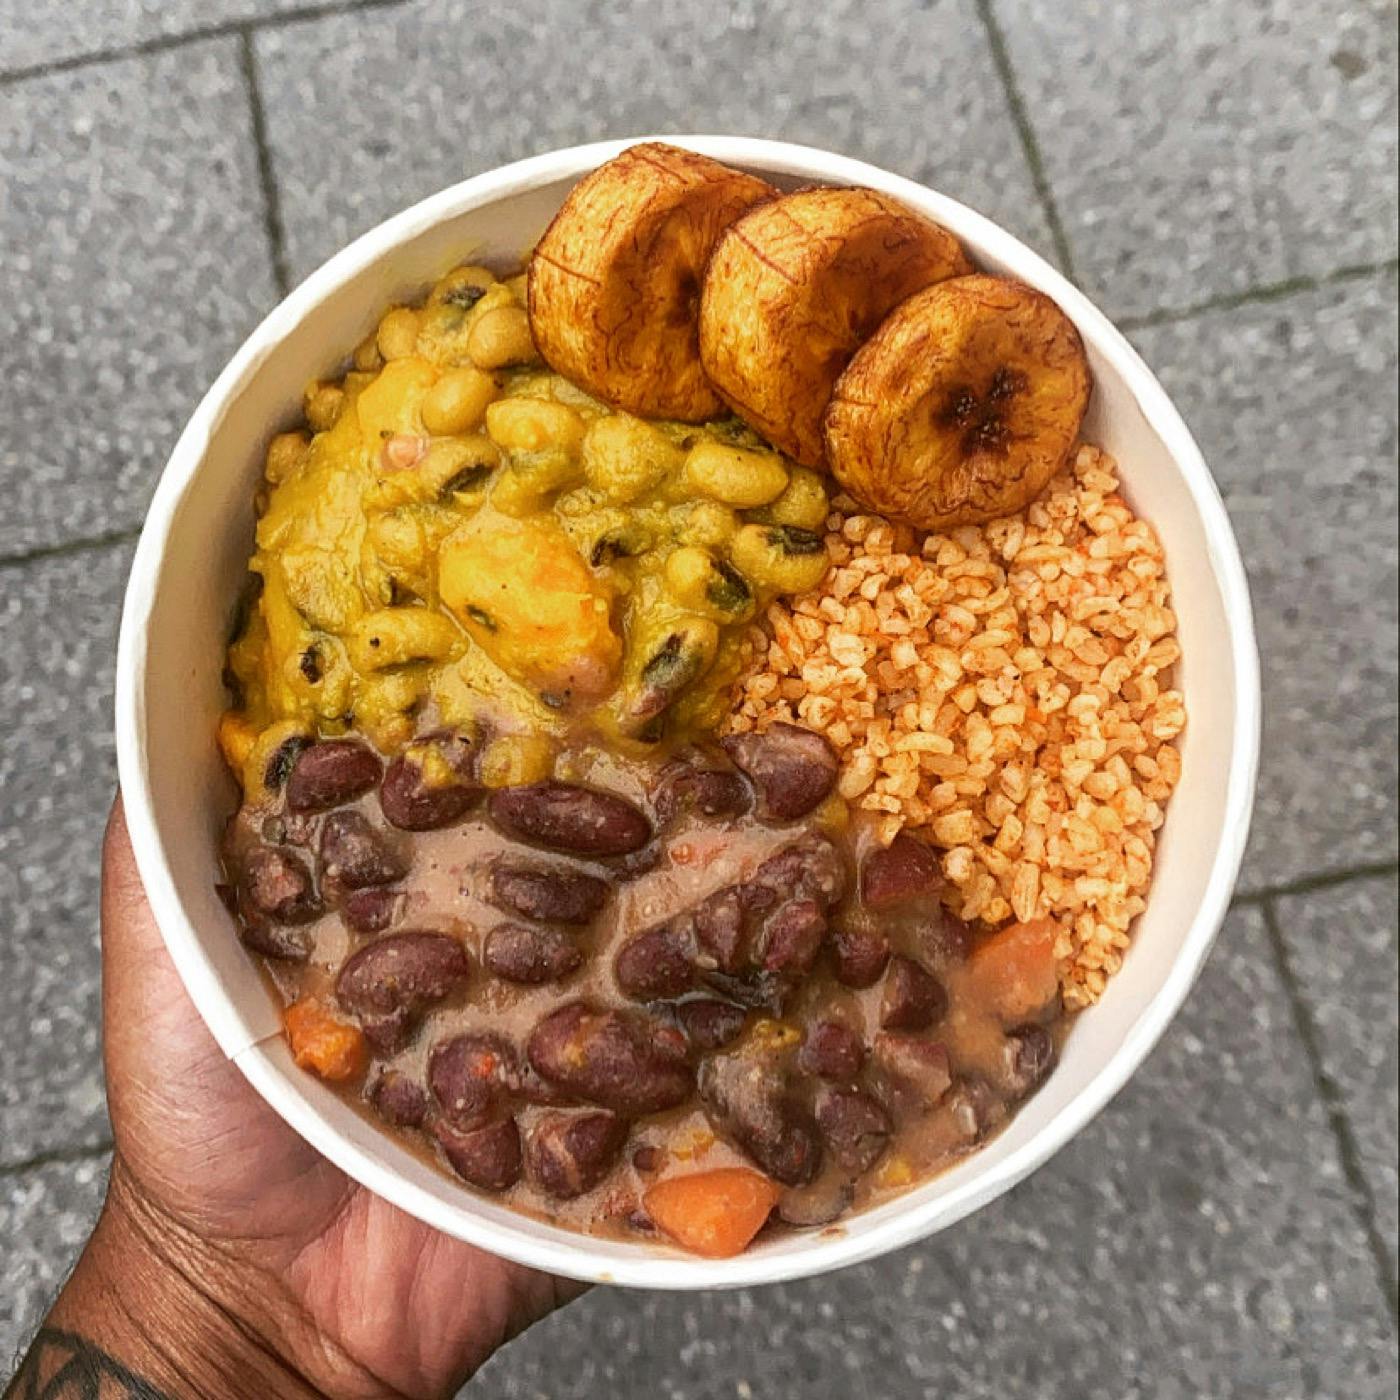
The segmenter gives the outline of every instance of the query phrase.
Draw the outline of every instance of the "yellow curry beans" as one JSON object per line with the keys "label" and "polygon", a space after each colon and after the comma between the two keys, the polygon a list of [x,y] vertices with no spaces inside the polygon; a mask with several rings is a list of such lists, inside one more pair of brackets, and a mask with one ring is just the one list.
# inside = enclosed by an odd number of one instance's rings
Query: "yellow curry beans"
{"label": "yellow curry beans", "polygon": [[326,431],[335,426],[346,404],[346,394],[340,386],[323,381],[313,380],[306,387],[303,398],[303,411],[308,424],[314,432]]}
{"label": "yellow curry beans", "polygon": [[736,446],[733,425],[654,423],[614,411],[542,366],[530,336],[522,278],[503,279],[468,264],[439,279],[423,305],[391,307],[353,353],[353,366],[339,382],[312,380],[303,397],[307,431],[280,433],[268,443],[254,570],[265,582],[252,619],[229,653],[241,700],[220,725],[219,745],[252,798],[285,741],[355,730],[389,753],[412,742],[428,703],[435,723],[472,728],[486,709],[498,720],[481,758],[484,783],[511,785],[543,780],[555,770],[557,742],[585,711],[613,731],[651,740],[670,722],[678,732],[719,721],[738,665],[741,626],[778,595],[812,588],[827,568],[822,529],[828,507],[823,479],[752,440]]}
{"label": "yellow curry beans", "polygon": [[595,419],[588,427],[581,444],[583,468],[588,483],[613,503],[628,504],[653,490],[677,470],[684,460],[681,450],[652,425],[629,415],[613,414]]}
{"label": "yellow curry beans", "polygon": [[747,525],[740,530],[734,541],[731,554],[732,563],[757,587],[783,594],[807,592],[817,587],[825,575],[829,561],[823,537],[813,532],[787,526]]}
{"label": "yellow curry beans", "polygon": [[538,355],[531,336],[527,315],[523,308],[515,305],[500,305],[487,310],[474,323],[467,338],[466,349],[473,363],[480,369],[489,370],[538,361]]}
{"label": "yellow curry beans", "polygon": [[419,318],[417,313],[406,307],[396,307],[385,314],[380,323],[377,334],[377,349],[386,362],[406,358],[416,353],[419,330]]}
{"label": "yellow curry beans", "polygon": [[487,743],[481,754],[479,773],[482,784],[489,788],[502,788],[537,783],[549,779],[553,772],[555,756],[553,744],[544,736],[531,734],[511,734],[498,737]]}
{"label": "yellow curry beans", "polygon": [[512,398],[492,403],[486,410],[486,428],[491,440],[507,452],[534,453],[556,448],[571,457],[577,454],[585,434],[585,423],[580,414],[566,405],[544,399]]}
{"label": "yellow curry beans", "polygon": [[421,413],[425,429],[433,435],[455,435],[468,432],[478,427],[485,417],[488,407],[498,395],[498,386],[492,376],[474,367],[459,367],[446,370],[422,400]]}
{"label": "yellow curry beans", "polygon": [[310,445],[310,437],[304,432],[289,432],[276,435],[268,445],[265,462],[265,474],[269,483],[276,484],[285,479],[298,469],[305,459]]}
{"label": "yellow curry beans", "polygon": [[707,438],[692,447],[685,461],[684,475],[685,483],[695,491],[738,509],[749,509],[767,505],[779,497],[788,486],[788,475],[779,456],[775,453],[731,446]]}
{"label": "yellow curry beans", "polygon": [[391,607],[368,613],[353,624],[346,639],[351,664],[364,675],[417,662],[444,661],[462,648],[463,640],[460,632],[442,612],[420,607]]}

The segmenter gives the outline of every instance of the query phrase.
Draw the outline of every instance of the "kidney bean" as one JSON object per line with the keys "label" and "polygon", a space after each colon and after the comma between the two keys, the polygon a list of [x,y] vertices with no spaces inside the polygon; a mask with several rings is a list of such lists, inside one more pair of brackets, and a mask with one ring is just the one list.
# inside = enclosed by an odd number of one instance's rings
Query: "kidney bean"
{"label": "kidney bean", "polygon": [[517,1080],[519,1060],[515,1048],[501,1036],[487,1032],[468,1032],[435,1044],[429,1058],[427,1076],[428,1086],[445,1119],[460,1130],[480,1126],[501,1103]]}
{"label": "kidney bean", "polygon": [[837,980],[849,987],[860,989],[872,986],[884,971],[890,957],[890,949],[887,937],[871,923],[857,915],[838,925],[833,932],[832,942]]}
{"label": "kidney bean", "polygon": [[859,1174],[869,1169],[887,1149],[892,1132],[891,1120],[882,1106],[869,1095],[857,1090],[828,1090],[820,1094],[816,1110],[817,1121],[825,1141],[836,1161],[849,1171]]}
{"label": "kidney bean", "polygon": [[859,1073],[864,1060],[864,1049],[859,1036],[849,1027],[838,1021],[823,1020],[809,1026],[797,1057],[798,1066],[805,1072],[830,1080],[841,1082],[852,1082]]}
{"label": "kidney bean", "polygon": [[684,1102],[694,1088],[694,1075],[688,1060],[683,1036],[638,1013],[599,1009],[583,1002],[572,1002],[544,1017],[531,1034],[527,1048],[529,1062],[544,1079],[580,1098],[631,1117],[658,1112]]}
{"label": "kidney bean", "polygon": [[328,813],[322,825],[319,844],[322,878],[350,890],[387,884],[399,879],[406,871],[406,863],[362,813],[354,809]]}
{"label": "kidney bean", "polygon": [[442,933],[410,931],[387,935],[363,947],[344,963],[336,980],[336,993],[343,1006],[359,1015],[365,1035],[380,1053],[393,1053],[406,1042],[416,1016],[427,1004],[440,1000],[466,982],[471,966],[466,950],[458,940]]}
{"label": "kidney bean", "polygon": [[288,808],[295,813],[319,812],[349,802],[371,788],[379,781],[382,770],[381,760],[372,750],[358,740],[342,739],[317,742],[304,749],[296,756],[286,783],[286,797]]}
{"label": "kidney bean", "polygon": [[245,919],[241,925],[240,932],[242,940],[247,947],[265,956],[286,961],[298,962],[306,960],[310,954],[313,942],[310,932],[305,928]]}
{"label": "kidney bean", "polygon": [[554,928],[506,923],[499,926],[488,935],[483,950],[483,961],[490,971],[504,980],[527,985],[535,985],[564,978],[578,969],[583,963],[583,953],[568,935]]}
{"label": "kidney bean", "polygon": [[423,1088],[406,1074],[398,1070],[386,1069],[375,1079],[368,1091],[369,1100],[379,1115],[397,1127],[420,1127],[426,1119],[429,1107],[427,1094]]}
{"label": "kidney bean", "polygon": [[380,887],[372,887],[353,891],[347,896],[341,909],[342,922],[352,931],[363,934],[378,933],[389,927],[400,914],[404,899],[402,891]]}
{"label": "kidney bean", "polygon": [[699,1093],[707,1115],[718,1131],[728,1136],[770,1176],[788,1186],[802,1185],[812,1180],[820,1167],[821,1146],[813,1123],[790,1094],[780,1055],[751,1043],[735,1051],[711,1057],[702,1064],[699,1079]]}
{"label": "kidney bean", "polygon": [[879,1084],[892,1104],[902,1112],[918,1112],[936,1105],[947,1092],[952,1082],[949,1052],[944,1044],[916,1035],[897,1032],[882,1032],[874,1038],[873,1057],[880,1070]]}
{"label": "kidney bean", "polygon": [[723,1001],[711,999],[697,999],[681,1003],[676,1009],[677,1018],[691,1043],[704,1052],[717,1049],[737,1039],[745,1024],[747,1014],[742,1008]]}
{"label": "kidney bean", "polygon": [[717,891],[705,899],[695,909],[692,920],[695,937],[703,956],[702,962],[730,974],[738,973],[744,965],[746,949],[746,909],[743,889],[737,885]]}
{"label": "kidney bean", "polygon": [[787,1189],[779,1199],[777,1210],[779,1219],[796,1228],[815,1228],[827,1225],[838,1219],[849,1209],[854,1197],[853,1184],[839,1176],[825,1175],[809,1186]]}
{"label": "kidney bean", "polygon": [[944,1015],[948,1005],[947,995],[941,983],[916,961],[897,954],[890,961],[881,1000],[880,1022],[882,1029],[897,1031],[915,1031],[924,1029]]}
{"label": "kidney bean", "polygon": [[631,803],[615,795],[580,786],[550,781],[495,791],[490,798],[488,810],[493,822],[506,834],[525,843],[583,856],[602,857],[621,856],[641,850],[652,838],[652,828],[645,815]]}
{"label": "kidney bean", "polygon": [[526,1158],[529,1175],[542,1190],[558,1199],[570,1199],[592,1189],[606,1176],[620,1153],[628,1133],[628,1125],[625,1120],[608,1111],[586,1111],[578,1113],[556,1113],[540,1118],[527,1142]]}
{"label": "kidney bean", "polygon": [[677,997],[691,989],[694,980],[693,961],[694,949],[684,921],[672,921],[641,932],[628,939],[619,950],[614,961],[614,974],[621,990],[634,1000],[659,1000]]}
{"label": "kidney bean", "polygon": [[257,845],[250,848],[243,857],[237,890],[239,906],[252,922],[270,920],[282,923],[299,923],[308,921],[320,914],[320,903],[315,894],[311,874],[302,860],[291,852],[271,846]]}
{"label": "kidney bean", "polygon": [[808,898],[789,902],[768,919],[765,930],[763,966],[766,971],[793,979],[800,979],[810,971],[827,930],[827,919],[817,902]]}
{"label": "kidney bean", "polygon": [[1001,1080],[1006,1092],[1017,1098],[1025,1097],[1039,1087],[1053,1068],[1056,1060],[1056,1047],[1050,1032],[1043,1026],[1029,1024],[1008,1031],[1003,1052]]}
{"label": "kidney bean", "polygon": [[847,884],[846,866],[840,852],[829,838],[817,832],[810,832],[782,849],[760,865],[753,877],[754,892],[749,899],[761,898],[759,889],[784,899],[803,896],[815,899],[825,910],[834,907],[844,895]]}
{"label": "kidney bean", "polygon": [[1005,1103],[982,1081],[965,1079],[955,1083],[940,1106],[938,1112],[947,1114],[950,1132],[957,1144],[970,1145],[1004,1120],[1007,1111]]}
{"label": "kidney bean", "polygon": [[948,962],[959,963],[966,959],[975,940],[973,926],[939,906],[930,910],[919,928],[918,937],[923,948],[932,958]]}
{"label": "kidney bean", "polygon": [[482,791],[475,777],[475,749],[468,737],[451,731],[422,738],[389,765],[379,795],[381,809],[388,823],[405,831],[438,830],[462,820],[479,800]]}
{"label": "kidney bean", "polygon": [[658,824],[663,827],[671,826],[688,814],[714,819],[740,815],[747,811],[751,803],[750,789],[741,775],[733,770],[698,767],[682,759],[666,766],[650,796]]}
{"label": "kidney bean", "polygon": [[944,884],[939,858],[929,845],[906,832],[900,832],[888,848],[873,850],[863,861],[861,873],[861,895],[868,908],[881,910],[918,898],[935,898]]}
{"label": "kidney bean", "polygon": [[760,820],[781,823],[793,822],[811,813],[828,797],[835,786],[839,771],[839,759],[826,739],[815,732],[779,722],[762,734],[749,733],[731,736],[721,743],[734,764],[754,783],[759,799],[757,813]]}
{"label": "kidney bean", "polygon": [[577,925],[587,924],[602,910],[610,892],[607,881],[577,871],[502,864],[494,867],[488,877],[489,899],[498,907],[526,918]]}
{"label": "kidney bean", "polygon": [[631,1158],[632,1164],[637,1171],[647,1174],[658,1172],[665,1163],[666,1158],[664,1152],[656,1146],[644,1144],[635,1149]]}
{"label": "kidney bean", "polygon": [[514,1117],[507,1117],[464,1132],[441,1120],[435,1123],[433,1132],[448,1163],[457,1174],[474,1186],[492,1192],[503,1192],[519,1180],[522,1167],[522,1151],[519,1131]]}

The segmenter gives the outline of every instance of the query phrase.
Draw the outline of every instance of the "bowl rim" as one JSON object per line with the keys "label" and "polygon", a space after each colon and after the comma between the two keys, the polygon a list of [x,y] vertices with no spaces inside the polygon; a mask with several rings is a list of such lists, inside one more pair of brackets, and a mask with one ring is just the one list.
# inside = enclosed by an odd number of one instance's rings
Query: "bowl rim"
{"label": "bowl rim", "polygon": [[[1052,265],[994,221],[922,184],[850,157],[801,144],[744,136],[664,134],[613,139],[553,150],[483,172],[436,193],[380,223],[337,252],[278,303],[244,341],[202,399],[173,448],[155,490],[134,557],[123,606],[116,665],[115,734],[119,777],[137,866],[161,933],[188,992],[216,1039],[260,1094],[294,1129],[346,1174],[436,1229],[520,1263],[586,1281],[665,1289],[727,1288],[800,1278],[854,1264],[934,1234],[1002,1195],[1075,1137],[1116,1095],[1157,1043],[1196,980],[1227,912],[1247,842],[1259,761],[1261,720],[1260,668],[1247,577],[1219,490],[1184,420],[1145,362],[1105,315]],[[872,186],[942,216],[1060,304],[1092,348],[1113,365],[1180,471],[1198,514],[1224,605],[1235,684],[1234,721],[1237,736],[1224,789],[1224,833],[1202,896],[1176,959],[1114,1054],[1062,1110],[1022,1146],[944,1196],[897,1211],[861,1233],[820,1238],[800,1253],[745,1253],[724,1261],[677,1257],[643,1244],[627,1257],[591,1255],[591,1237],[557,1227],[548,1239],[480,1216],[464,1217],[369,1156],[321,1117],[262,1044],[237,1044],[237,1012],[209,967],[183,909],[160,838],[146,767],[143,685],[147,630],[167,543],[225,407],[265,353],[318,305],[410,238],[450,218],[546,184],[578,176],[641,141],[665,141],[744,167],[813,180]]]}

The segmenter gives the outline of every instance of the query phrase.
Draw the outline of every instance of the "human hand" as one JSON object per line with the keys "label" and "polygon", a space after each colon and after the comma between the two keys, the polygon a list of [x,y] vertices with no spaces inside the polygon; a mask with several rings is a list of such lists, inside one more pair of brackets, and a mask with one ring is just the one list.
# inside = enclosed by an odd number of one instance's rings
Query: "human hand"
{"label": "human hand", "polygon": [[155,1386],[154,1394],[273,1397],[323,1394],[352,1400],[449,1396],[503,1342],[580,1290],[577,1286],[515,1265],[432,1231],[347,1178],[311,1148],[264,1103],[215,1043],[188,997],[166,950],[141,886],[118,798],[108,827],[103,858],[102,921],[105,1066],[115,1148],[108,1199],[98,1228],[27,1363],[38,1369],[45,1343],[63,1354],[86,1338],[104,1363]]}

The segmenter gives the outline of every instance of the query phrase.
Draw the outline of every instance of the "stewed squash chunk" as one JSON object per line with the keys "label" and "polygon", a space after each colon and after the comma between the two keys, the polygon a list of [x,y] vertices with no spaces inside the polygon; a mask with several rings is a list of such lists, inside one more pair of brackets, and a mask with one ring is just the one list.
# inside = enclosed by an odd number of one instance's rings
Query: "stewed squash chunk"
{"label": "stewed squash chunk", "polygon": [[563,530],[546,518],[518,519],[486,509],[459,528],[443,543],[439,558],[439,596],[477,643],[508,674],[537,690],[550,704],[563,707],[576,700],[600,697],[612,687],[621,660],[622,644],[612,624],[612,591],[590,570]]}

